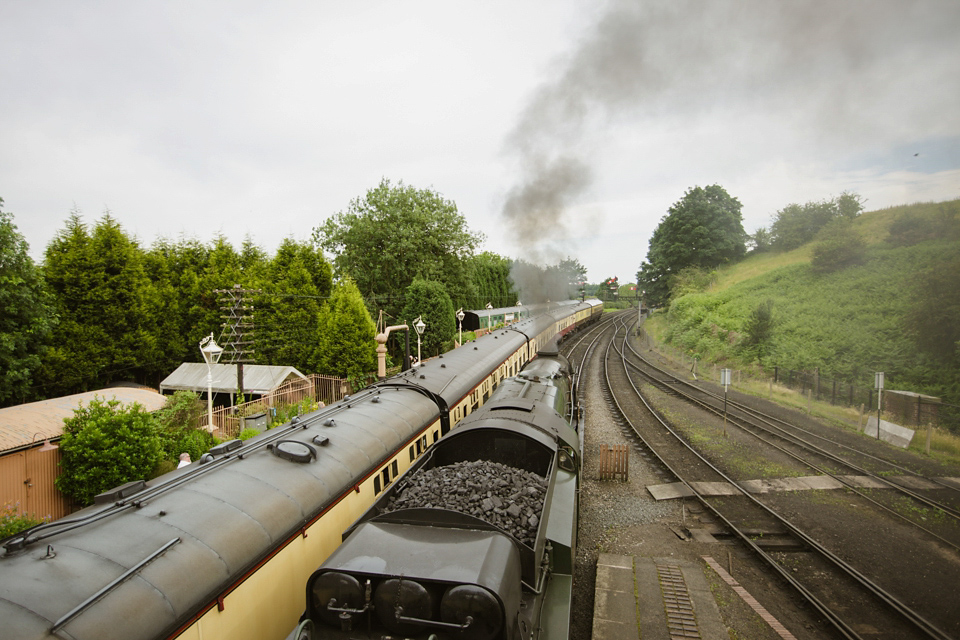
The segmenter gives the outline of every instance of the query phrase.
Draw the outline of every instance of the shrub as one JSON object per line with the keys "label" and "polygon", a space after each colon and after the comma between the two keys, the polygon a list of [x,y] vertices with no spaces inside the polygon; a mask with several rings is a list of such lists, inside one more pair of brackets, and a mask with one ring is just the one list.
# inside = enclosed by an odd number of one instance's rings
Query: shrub
{"label": "shrub", "polygon": [[866,245],[850,224],[844,221],[839,221],[828,226],[820,235],[822,239],[814,245],[811,266],[814,271],[819,274],[831,273],[847,267],[858,265],[865,261]]}
{"label": "shrub", "polygon": [[117,400],[105,401],[95,397],[88,406],[75,409],[73,417],[65,419],[65,426],[60,446],[63,456],[61,463],[61,474],[56,480],[57,489],[80,506],[90,505],[97,494],[131,481],[148,478],[163,457],[162,442],[155,417],[138,404],[122,407]]}
{"label": "shrub", "polygon": [[246,428],[242,430],[238,436],[238,439],[245,441],[258,435],[262,432],[254,428]]}
{"label": "shrub", "polygon": [[214,445],[214,439],[212,435],[199,427],[199,419],[207,409],[195,393],[188,391],[179,391],[168,398],[164,406],[156,414],[159,434],[162,440],[162,455],[165,460],[177,461],[181,453],[189,453],[193,461],[198,460],[201,455]]}
{"label": "shrub", "polygon": [[18,504],[6,503],[0,510],[0,540],[3,540],[31,527],[35,526],[44,522],[44,520],[37,519],[29,515],[18,512]]}

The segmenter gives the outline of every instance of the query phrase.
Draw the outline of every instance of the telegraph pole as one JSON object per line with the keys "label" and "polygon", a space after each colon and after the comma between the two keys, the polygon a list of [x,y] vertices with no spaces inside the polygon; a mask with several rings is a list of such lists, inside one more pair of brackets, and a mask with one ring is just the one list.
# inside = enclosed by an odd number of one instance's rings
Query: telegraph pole
{"label": "telegraph pole", "polygon": [[220,295],[219,299],[223,329],[224,353],[227,363],[237,365],[237,376],[238,392],[242,397],[244,393],[243,372],[243,364],[255,362],[254,356],[253,339],[254,329],[253,316],[254,308],[250,296],[262,292],[258,289],[246,289],[236,283],[231,289],[218,289],[213,292]]}

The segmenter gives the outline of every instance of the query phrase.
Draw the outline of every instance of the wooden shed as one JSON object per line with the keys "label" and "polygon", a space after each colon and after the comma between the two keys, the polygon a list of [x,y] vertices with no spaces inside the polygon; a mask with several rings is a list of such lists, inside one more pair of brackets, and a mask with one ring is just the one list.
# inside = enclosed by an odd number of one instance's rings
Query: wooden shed
{"label": "wooden shed", "polygon": [[70,504],[55,487],[54,481],[58,474],[61,453],[57,445],[63,431],[64,419],[72,417],[76,408],[96,398],[119,401],[123,405],[138,403],[148,411],[155,411],[163,406],[166,398],[152,389],[118,387],[77,394],[0,409],[0,505],[13,504],[19,512],[38,518],[57,519],[70,514]]}

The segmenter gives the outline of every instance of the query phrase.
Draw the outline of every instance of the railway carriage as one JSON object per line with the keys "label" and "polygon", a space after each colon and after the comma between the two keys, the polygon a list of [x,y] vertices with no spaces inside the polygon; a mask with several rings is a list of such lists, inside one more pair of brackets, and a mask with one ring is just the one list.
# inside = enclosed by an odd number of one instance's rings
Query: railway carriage
{"label": "railway carriage", "polygon": [[486,402],[491,392],[506,378],[516,373],[547,341],[595,318],[602,308],[598,300],[563,307],[496,332],[316,412],[310,413],[247,441],[230,441],[213,448],[201,461],[148,482],[135,482],[98,496],[96,504],[59,521],[40,525],[2,542],[0,557],[0,612],[5,634],[17,638],[131,639],[178,638],[283,638],[302,611],[302,586],[311,571],[339,546],[342,534],[411,464],[424,455],[443,435]]}

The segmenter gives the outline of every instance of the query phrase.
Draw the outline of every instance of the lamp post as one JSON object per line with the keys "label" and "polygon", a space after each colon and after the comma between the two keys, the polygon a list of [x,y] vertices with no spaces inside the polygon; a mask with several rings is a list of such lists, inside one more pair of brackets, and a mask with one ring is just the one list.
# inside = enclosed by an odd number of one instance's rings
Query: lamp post
{"label": "lamp post", "polygon": [[459,344],[462,345],[462,320],[466,317],[462,307],[457,311],[456,316],[458,321],[459,333]]}
{"label": "lamp post", "polygon": [[212,333],[200,341],[200,349],[206,363],[208,371],[207,379],[208,393],[208,421],[207,430],[212,433],[215,429],[212,416],[212,365],[218,363],[223,350],[215,341]]}
{"label": "lamp post", "polygon": [[417,341],[418,354],[417,363],[418,368],[421,363],[421,337],[425,328],[425,324],[422,320],[422,315],[416,319],[414,326],[418,336]]}

